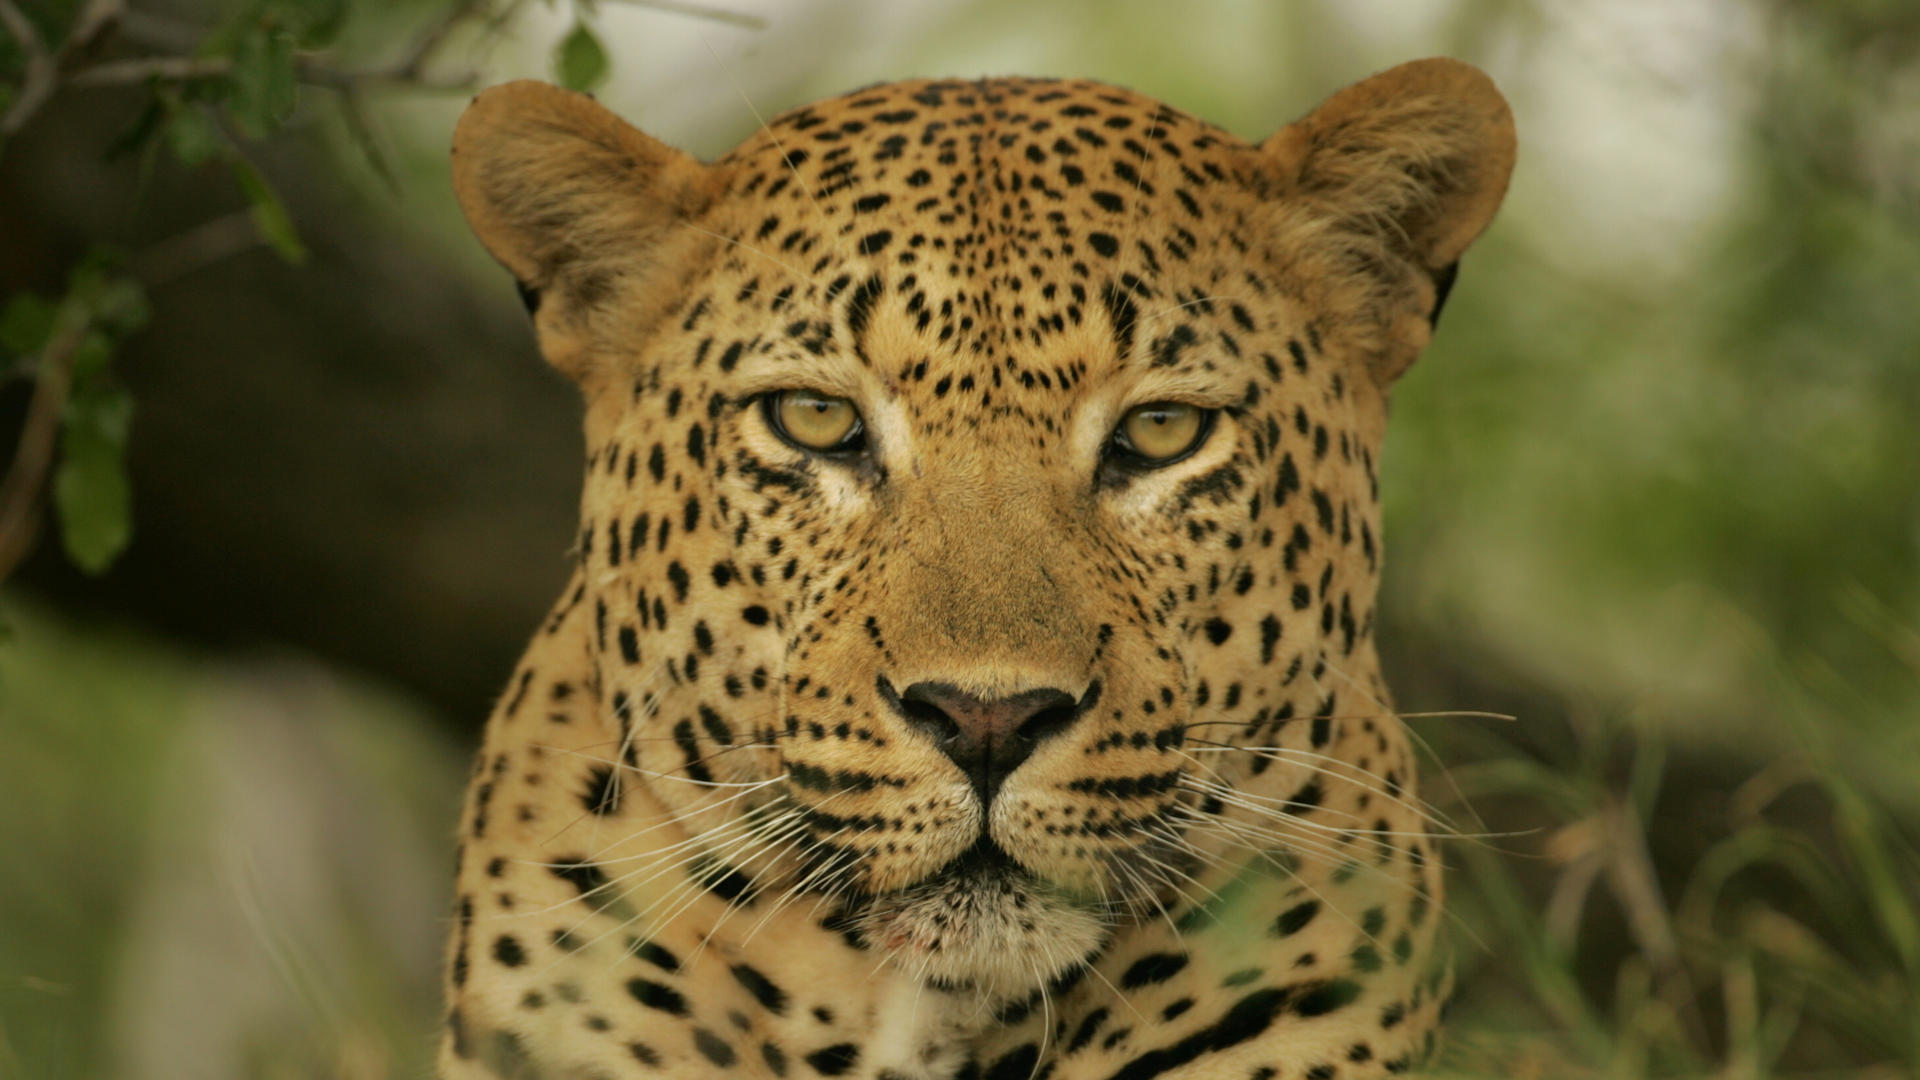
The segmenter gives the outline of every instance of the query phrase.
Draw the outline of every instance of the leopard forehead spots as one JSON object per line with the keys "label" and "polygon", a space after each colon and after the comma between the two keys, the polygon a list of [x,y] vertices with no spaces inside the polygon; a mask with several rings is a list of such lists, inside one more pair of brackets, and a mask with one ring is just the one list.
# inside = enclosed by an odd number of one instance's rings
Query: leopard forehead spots
{"label": "leopard forehead spots", "polygon": [[1425,343],[1460,254],[1496,208],[1511,159],[1511,124],[1492,84],[1464,64],[1426,60],[1373,77],[1257,145],[1138,94],[1098,83],[1023,79],[889,83],[787,113],[715,163],[695,163],[575,94],[521,82],[480,95],[455,134],[455,188],[477,234],[529,295],[542,352],[583,388],[588,446],[575,575],[496,708],[468,798],[442,1069],[446,1075],[1054,1076],[1361,1076],[1404,1070],[1428,1050],[1447,976],[1434,948],[1440,882],[1404,731],[1390,709],[1372,641],[1381,541],[1376,473],[1389,383]]}

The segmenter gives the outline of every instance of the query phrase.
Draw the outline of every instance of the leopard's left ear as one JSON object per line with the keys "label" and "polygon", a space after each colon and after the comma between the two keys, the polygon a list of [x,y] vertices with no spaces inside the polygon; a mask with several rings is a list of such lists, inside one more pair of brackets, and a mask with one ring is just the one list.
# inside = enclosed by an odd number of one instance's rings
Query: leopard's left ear
{"label": "leopard's left ear", "polygon": [[1514,162],[1516,142],[1512,115],[1506,100],[1485,73],[1463,62],[1438,57],[1399,65],[1339,91],[1303,118],[1262,142],[1263,170],[1277,202],[1292,215],[1304,213],[1313,231],[1332,244],[1333,272],[1359,277],[1386,335],[1370,364],[1383,387],[1403,372],[1427,343],[1462,253],[1487,225],[1503,199]]}

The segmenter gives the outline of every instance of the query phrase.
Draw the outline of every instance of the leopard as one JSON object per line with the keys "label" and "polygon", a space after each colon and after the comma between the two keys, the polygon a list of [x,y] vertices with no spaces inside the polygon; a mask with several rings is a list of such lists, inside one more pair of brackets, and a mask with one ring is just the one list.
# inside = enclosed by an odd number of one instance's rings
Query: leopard
{"label": "leopard", "polygon": [[569,578],[492,708],[461,813],[438,1067],[441,1077],[931,1080],[1350,1080],[1415,1071],[1430,1062],[1452,980],[1443,922],[1442,819],[1421,797],[1414,743],[1383,679],[1375,635],[1382,548],[1379,464],[1391,387],[1431,340],[1463,255],[1502,203],[1516,152],[1512,112],[1490,77],[1468,63],[1435,57],[1356,81],[1258,143],[1114,84],[1059,78],[916,79],[872,86],[784,113],[710,163],[644,134],[587,95],[535,81],[506,82],[474,96],[452,134],[452,187],[473,233],[516,283],[541,355],[582,394],[585,468]]}

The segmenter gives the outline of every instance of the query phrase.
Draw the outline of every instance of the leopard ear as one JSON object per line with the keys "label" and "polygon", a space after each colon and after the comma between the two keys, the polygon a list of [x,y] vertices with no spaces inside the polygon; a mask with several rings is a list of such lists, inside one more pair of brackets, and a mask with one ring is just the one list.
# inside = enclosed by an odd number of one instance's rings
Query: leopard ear
{"label": "leopard ear", "polygon": [[1303,211],[1313,231],[1332,243],[1333,272],[1357,278],[1386,335],[1370,363],[1383,387],[1404,371],[1428,341],[1462,253],[1487,225],[1503,199],[1515,158],[1515,131],[1509,106],[1489,77],[1471,65],[1436,57],[1402,64],[1337,92],[1309,114],[1261,143],[1265,172],[1277,198],[1295,215]]}
{"label": "leopard ear", "polygon": [[480,242],[515,276],[550,363],[578,379],[588,374],[594,328],[616,296],[620,301],[619,321],[627,323],[648,313],[633,308],[664,307],[676,291],[670,288],[627,289],[652,277],[667,283],[705,237],[683,226],[710,206],[725,186],[722,173],[640,132],[585,95],[525,79],[492,87],[475,97],[456,125],[452,149],[452,175],[456,198]]}

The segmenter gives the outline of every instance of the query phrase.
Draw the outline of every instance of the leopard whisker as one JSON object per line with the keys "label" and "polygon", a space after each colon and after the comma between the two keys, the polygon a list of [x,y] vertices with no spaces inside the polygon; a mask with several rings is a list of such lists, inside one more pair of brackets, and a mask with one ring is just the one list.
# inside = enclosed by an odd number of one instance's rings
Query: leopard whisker
{"label": "leopard whisker", "polygon": [[[1244,746],[1197,739],[1210,745],[1181,751],[1188,754],[1209,753],[1244,753],[1282,763],[1311,763],[1313,772],[1357,784],[1356,776],[1373,782],[1362,786],[1440,828],[1456,834],[1459,830],[1438,808],[1424,801],[1411,801],[1396,793],[1386,777],[1336,757],[1311,751],[1275,746]],[[1331,771],[1334,766],[1349,771],[1353,777]]]}

